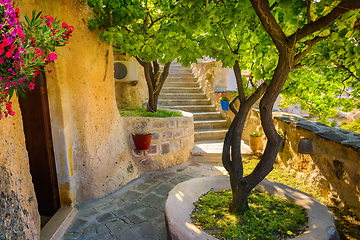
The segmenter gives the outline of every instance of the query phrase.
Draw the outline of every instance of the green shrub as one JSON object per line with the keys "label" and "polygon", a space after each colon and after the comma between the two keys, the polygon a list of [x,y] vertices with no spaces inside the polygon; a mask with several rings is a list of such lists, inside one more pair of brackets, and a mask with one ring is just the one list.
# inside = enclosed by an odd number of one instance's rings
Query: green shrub
{"label": "green shrub", "polygon": [[163,118],[168,117],[179,116],[183,116],[181,113],[177,112],[170,111],[158,109],[156,113],[149,112],[144,108],[119,108],[120,115],[124,117],[158,117]]}

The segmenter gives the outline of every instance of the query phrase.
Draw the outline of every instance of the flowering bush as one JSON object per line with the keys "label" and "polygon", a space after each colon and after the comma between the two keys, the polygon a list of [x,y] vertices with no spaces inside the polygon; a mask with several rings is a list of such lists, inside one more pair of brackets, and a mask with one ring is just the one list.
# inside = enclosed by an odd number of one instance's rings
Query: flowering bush
{"label": "flowering bush", "polygon": [[217,97],[218,99],[219,97],[219,101],[229,101],[227,97],[223,97],[222,94],[224,93],[219,93]]}
{"label": "flowering bush", "polygon": [[[10,100],[14,93],[25,97],[25,91],[34,89],[34,82],[35,78],[40,72],[44,70],[47,64],[56,60],[58,55],[55,52],[55,47],[64,46],[68,41],[74,28],[58,21],[49,15],[45,16],[41,15],[41,12],[37,14],[33,10],[31,19],[25,14],[25,22],[19,22],[19,8],[14,9],[11,0],[0,0],[0,39],[1,37],[0,51],[0,118],[16,114],[12,109],[12,104]],[[46,69],[51,72],[50,68]]]}

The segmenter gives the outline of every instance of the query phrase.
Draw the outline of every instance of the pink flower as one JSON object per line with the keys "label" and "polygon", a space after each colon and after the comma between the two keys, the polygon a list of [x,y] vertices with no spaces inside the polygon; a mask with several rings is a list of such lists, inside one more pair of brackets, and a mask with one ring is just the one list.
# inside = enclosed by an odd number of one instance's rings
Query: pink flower
{"label": "pink flower", "polygon": [[62,24],[62,28],[64,28],[68,26],[64,21]]}
{"label": "pink flower", "polygon": [[15,115],[15,112],[14,111],[10,111],[10,115],[13,116]]}
{"label": "pink flower", "polygon": [[53,52],[52,52],[48,54],[48,56],[50,60],[51,61],[55,61],[57,58],[57,54]]}
{"label": "pink flower", "polygon": [[29,91],[33,90],[35,85],[33,82],[30,82],[29,85]]}

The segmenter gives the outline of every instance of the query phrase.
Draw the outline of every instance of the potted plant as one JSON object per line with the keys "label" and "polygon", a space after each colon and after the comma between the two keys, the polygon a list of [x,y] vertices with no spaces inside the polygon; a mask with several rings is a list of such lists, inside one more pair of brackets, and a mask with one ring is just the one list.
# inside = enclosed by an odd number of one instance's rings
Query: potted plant
{"label": "potted plant", "polygon": [[132,136],[136,149],[141,151],[144,150],[146,151],[149,150],[151,139],[151,133],[147,132],[148,133],[136,133],[138,134],[132,133]]}
{"label": "potted plant", "polygon": [[227,97],[223,97],[221,96],[222,94],[221,92],[218,96],[221,106],[221,107],[223,111],[228,111],[229,109],[229,101]]}
{"label": "potted plant", "polygon": [[255,130],[250,133],[250,146],[251,150],[255,153],[259,148],[260,144],[260,139],[263,134],[262,132]]}
{"label": "potted plant", "polygon": [[[282,152],[283,151],[285,139],[284,140],[280,146],[279,151],[277,152]],[[279,135],[283,138],[284,138],[284,134],[278,129],[276,130]]]}

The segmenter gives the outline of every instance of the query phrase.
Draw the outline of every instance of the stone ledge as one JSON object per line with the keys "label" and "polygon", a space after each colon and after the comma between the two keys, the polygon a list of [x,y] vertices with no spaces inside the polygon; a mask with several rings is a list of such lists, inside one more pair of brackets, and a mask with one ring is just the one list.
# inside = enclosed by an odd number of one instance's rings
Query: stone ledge
{"label": "stone ledge", "polygon": [[[229,176],[222,176],[202,178],[197,178],[178,184],[169,192],[167,201],[165,207],[166,222],[169,233],[170,239],[181,240],[214,240],[217,239],[200,230],[191,222],[190,215],[194,207],[193,202],[197,201],[199,197],[210,190],[219,191],[223,189],[230,189],[230,183]],[[309,227],[306,232],[294,238],[300,240],[316,239],[317,240],[334,240],[339,238],[336,228],[334,217],[328,208],[313,197],[298,190],[270,180],[264,179],[260,184],[264,190],[279,197],[292,200],[297,204],[306,208],[309,217],[308,224]]]}

